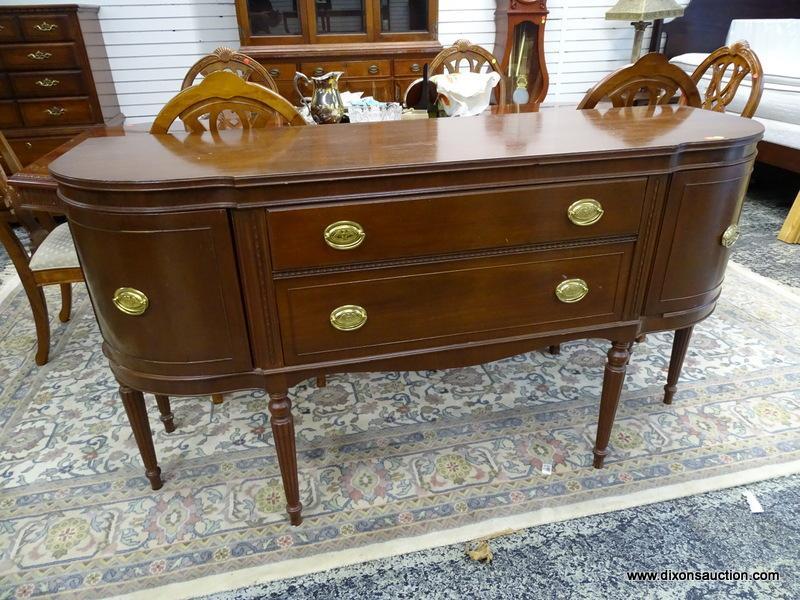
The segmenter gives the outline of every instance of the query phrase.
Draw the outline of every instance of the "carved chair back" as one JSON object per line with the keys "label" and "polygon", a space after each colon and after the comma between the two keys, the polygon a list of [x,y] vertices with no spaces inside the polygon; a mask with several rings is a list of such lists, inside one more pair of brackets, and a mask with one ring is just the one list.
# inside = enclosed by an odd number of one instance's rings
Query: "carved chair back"
{"label": "carved chair back", "polygon": [[751,118],[757,110],[764,88],[763,69],[757,56],[750,48],[746,41],[737,41],[733,45],[719,48],[708,56],[692,73],[691,78],[699,87],[706,73],[710,70],[710,80],[703,94],[702,108],[724,113],[727,106],[732,102],[741,83],[749,73],[751,81],[751,89],[749,97],[741,113],[742,117]]}
{"label": "carved chair back", "polygon": [[278,93],[277,85],[265,67],[252,58],[242,53],[237,52],[230,48],[222,46],[216,49],[210,54],[197,61],[188,71],[181,85],[181,90],[193,86],[198,76],[204,76],[217,71],[230,71],[246,81],[257,83]]}
{"label": "carved chair back", "polygon": [[429,65],[430,74],[447,73],[459,73],[465,65],[471,73],[479,73],[495,71],[499,74],[501,78],[495,91],[497,92],[496,98],[502,99],[496,103],[501,104],[505,103],[506,93],[506,81],[499,62],[490,52],[479,46],[473,44],[468,40],[462,39],[457,41],[450,47],[444,49],[436,55]]}
{"label": "carved chair back", "polygon": [[279,115],[287,124],[295,126],[306,125],[305,121],[290,102],[277,93],[258,84],[246,81],[229,71],[217,71],[209,74],[198,84],[182,90],[164,106],[157,116],[150,130],[154,134],[167,133],[174,121],[179,118],[190,132],[203,132],[208,130],[214,133],[229,126],[230,114],[235,115],[239,126],[245,129],[264,127],[274,124],[274,116]]}
{"label": "carved chair back", "polygon": [[664,55],[659,53],[650,53],[640,58],[636,63],[622,68],[610,74],[590,89],[578,105],[578,109],[588,109],[593,108],[604,99],[609,99],[614,107],[627,107],[645,103],[649,106],[669,103],[678,91],[681,95],[681,102],[692,107],[701,107],[701,100],[699,92],[694,82],[681,68],[670,63]]}

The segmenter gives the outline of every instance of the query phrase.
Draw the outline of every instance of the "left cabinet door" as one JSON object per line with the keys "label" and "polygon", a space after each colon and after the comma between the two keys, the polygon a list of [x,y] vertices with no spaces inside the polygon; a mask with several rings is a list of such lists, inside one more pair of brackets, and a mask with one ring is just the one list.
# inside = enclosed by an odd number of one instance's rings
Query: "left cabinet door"
{"label": "left cabinet door", "polygon": [[204,377],[250,370],[251,360],[231,231],[227,212],[222,210],[146,215],[125,215],[72,210],[70,224],[109,359],[123,367],[147,375]]}

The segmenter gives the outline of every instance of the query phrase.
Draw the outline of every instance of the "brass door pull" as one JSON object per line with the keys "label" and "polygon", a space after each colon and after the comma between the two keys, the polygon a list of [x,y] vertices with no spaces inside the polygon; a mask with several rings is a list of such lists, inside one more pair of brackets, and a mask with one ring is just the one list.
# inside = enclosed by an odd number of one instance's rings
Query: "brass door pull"
{"label": "brass door pull", "polygon": [[738,240],[741,234],[740,229],[738,224],[732,224],[726,229],[722,235],[721,239],[721,243],[724,247],[729,248],[733,246]]}
{"label": "brass door pull", "polygon": [[356,248],[361,245],[366,236],[364,229],[360,224],[352,221],[338,221],[327,226],[324,232],[324,240],[329,247],[339,250],[348,250]]}
{"label": "brass door pull", "polygon": [[146,311],[149,305],[149,301],[146,295],[142,292],[134,288],[126,287],[120,287],[114,293],[112,300],[117,309],[126,314],[132,316],[140,316]]}
{"label": "brass door pull", "polygon": [[364,308],[356,305],[343,305],[333,310],[330,315],[330,321],[332,326],[336,329],[342,331],[352,331],[360,328],[367,322],[367,313]]}
{"label": "brass door pull", "polygon": [[36,29],[43,32],[49,32],[54,30],[58,28],[57,24],[46,23],[48,22],[44,21],[41,23],[36,25],[35,28]]}
{"label": "brass door pull", "polygon": [[323,68],[322,67],[318,67],[314,69],[313,74],[313,75],[318,77],[323,75],[325,72]]}
{"label": "brass door pull", "polygon": [[46,77],[46,78],[36,81],[36,85],[43,87],[52,87],[57,85],[61,82],[55,79],[51,79]]}
{"label": "brass door pull", "polygon": [[379,73],[379,67],[376,65],[371,65],[368,69],[368,73],[374,75]]}
{"label": "brass door pull", "polygon": [[280,74],[280,70],[277,68],[272,68],[267,72],[274,78],[278,77]]}
{"label": "brass door pull", "polygon": [[50,115],[55,117],[63,115],[66,111],[66,109],[62,107],[58,106],[53,106],[44,110]]}
{"label": "brass door pull", "polygon": [[34,60],[45,60],[51,57],[53,55],[48,52],[43,52],[40,50],[35,51],[37,52],[30,53],[26,56]]}
{"label": "brass door pull", "polygon": [[417,63],[413,63],[410,67],[411,72],[416,73],[420,72],[421,70],[421,66]]}
{"label": "brass door pull", "polygon": [[565,280],[558,284],[555,289],[556,296],[561,302],[568,303],[576,303],[583,299],[589,292],[589,288],[587,284],[583,279],[577,278]]}
{"label": "brass door pull", "polygon": [[601,203],[594,199],[581,199],[572,203],[567,210],[567,214],[570,221],[574,224],[580,226],[588,226],[597,223],[602,217],[604,213]]}

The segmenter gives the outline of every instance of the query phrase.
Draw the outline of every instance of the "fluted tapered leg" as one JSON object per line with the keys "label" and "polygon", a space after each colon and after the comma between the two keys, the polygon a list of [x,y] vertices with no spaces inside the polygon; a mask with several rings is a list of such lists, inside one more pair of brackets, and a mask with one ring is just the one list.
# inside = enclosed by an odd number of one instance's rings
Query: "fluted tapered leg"
{"label": "fluted tapered leg", "polygon": [[667,379],[667,383],[664,387],[665,393],[663,402],[670,405],[677,390],[677,383],[680,375],[690,339],[694,327],[692,326],[675,331]]}
{"label": "fluted tapered leg", "polygon": [[318,388],[322,388],[326,387],[327,384],[327,380],[326,375],[322,374],[324,375],[318,375],[316,378],[316,384]]}
{"label": "fluted tapered leg", "polygon": [[164,395],[155,395],[160,414],[160,418],[164,425],[165,431],[168,433],[175,431],[174,416],[171,410],[169,397]]}
{"label": "fluted tapered leg", "polygon": [[212,403],[215,405],[220,405],[224,403],[224,395],[222,394],[212,394],[211,399],[212,397]]}
{"label": "fluted tapered leg", "polygon": [[149,423],[144,397],[140,391],[121,385],[119,389],[121,398],[127,414],[145,469],[145,473],[150,482],[152,489],[157,490],[161,488],[163,484],[161,477],[161,472],[159,468],[153,443],[152,433]]}
{"label": "fluted tapered leg", "polygon": [[271,423],[287,504],[287,511],[292,525],[300,525],[302,521],[302,507],[299,496],[299,482],[298,477],[294,426],[291,410],[291,403],[286,391],[278,393],[270,393],[269,409],[271,416]]}
{"label": "fluted tapered leg", "polygon": [[72,300],[72,289],[71,284],[67,283],[68,284],[61,284],[60,287],[62,300],[61,307],[59,314],[59,320],[64,323],[69,321],[71,316]]}
{"label": "fluted tapered leg", "polygon": [[632,343],[628,342],[613,342],[608,354],[607,363],[605,369],[594,453],[594,468],[602,468],[605,457],[608,452],[608,445],[624,381],[627,364],[629,360]]}

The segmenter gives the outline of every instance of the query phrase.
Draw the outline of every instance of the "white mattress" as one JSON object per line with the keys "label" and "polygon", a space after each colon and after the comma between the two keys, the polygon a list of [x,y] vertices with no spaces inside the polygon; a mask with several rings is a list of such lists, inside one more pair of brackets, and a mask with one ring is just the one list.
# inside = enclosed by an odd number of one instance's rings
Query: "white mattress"
{"label": "white mattress", "polygon": [[755,116],[754,119],[760,122],[765,127],[764,140],[776,144],[793,148],[800,150],[800,124],[776,121]]}
{"label": "white mattress", "polygon": [[[800,77],[785,76],[764,74],[764,90],[758,107],[755,116],[772,121],[784,122],[792,124],[800,124]],[[691,53],[675,57],[671,61],[690,75],[707,55],[702,53]],[[735,98],[728,108],[728,112],[740,113],[749,97],[751,89],[749,75],[740,85]],[[699,85],[702,94],[710,81],[710,75],[706,75]]]}

